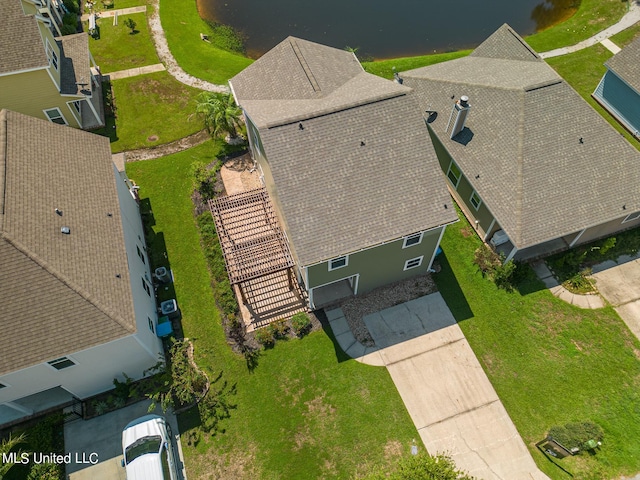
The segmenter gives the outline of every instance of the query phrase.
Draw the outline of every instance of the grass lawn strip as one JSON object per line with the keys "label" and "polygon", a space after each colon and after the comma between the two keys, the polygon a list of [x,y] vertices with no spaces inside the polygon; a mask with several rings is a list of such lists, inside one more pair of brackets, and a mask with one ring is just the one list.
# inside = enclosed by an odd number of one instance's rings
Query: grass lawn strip
{"label": "grass lawn strip", "polygon": [[190,165],[196,160],[212,161],[220,149],[218,144],[208,142],[199,147],[156,160],[127,164],[129,175],[140,185],[142,198],[149,197],[156,224],[153,230],[163,235],[168,251],[168,259],[176,279],[175,286],[186,336],[195,339],[195,355],[198,363],[212,378],[222,371],[222,378],[237,387],[237,393],[229,400],[236,405],[229,418],[220,423],[221,432],[214,437],[189,435],[197,430],[189,416],[180,417],[183,438],[192,439],[183,443],[188,471],[194,478],[211,475],[221,478],[346,478],[373,465],[379,465],[398,455],[407,453],[417,433],[386,369],[366,366],[349,359],[335,346],[331,333],[316,332],[303,339],[277,343],[276,347],[263,353],[255,370],[249,374],[244,359],[231,352],[225,342],[217,309],[213,301],[209,274],[201,251],[190,198],[191,190]]}
{"label": "grass lawn strip", "polygon": [[602,446],[593,457],[587,454],[555,461],[576,478],[599,480],[634,474],[640,471],[640,443],[628,441],[640,434],[640,343],[631,333],[612,308],[581,310],[553,297],[527,266],[526,277],[512,294],[496,288],[493,283],[481,276],[473,262],[473,252],[481,243],[464,218],[461,223],[448,228],[442,242],[444,253],[441,272],[435,276],[438,286],[511,417],[541,470],[555,480],[573,478],[546,458],[533,445],[543,439],[551,427],[572,422],[593,421],[605,429],[605,438]]}
{"label": "grass lawn strip", "polygon": [[636,38],[640,35],[640,21],[633,26],[611,37],[610,40],[614,42],[618,47],[623,48],[630,43]]}
{"label": "grass lawn strip", "polygon": [[213,36],[213,30],[198,14],[195,3],[191,0],[160,0],[160,15],[163,29],[171,52],[182,69],[189,74],[201,79],[217,84],[225,85],[229,79],[241,71],[253,61],[241,55],[223,50],[201,40],[200,33]]}
{"label": "grass lawn strip", "polygon": [[[147,24],[145,13],[137,13],[118,17],[118,25],[113,26],[113,18],[109,17],[101,18],[97,20],[100,35],[98,39],[89,37],[89,48],[96,62],[100,66],[102,73],[107,73],[159,63]],[[136,21],[136,33],[132,35],[130,29],[126,27],[124,22],[128,17]]]}
{"label": "grass lawn strip", "polygon": [[112,82],[117,114],[116,129],[113,128],[113,121],[96,133],[112,137],[111,149],[116,152],[164,144],[185,137],[202,129],[202,123],[190,114],[195,110],[196,98],[200,90],[185,85],[177,81],[165,71],[116,80]]}

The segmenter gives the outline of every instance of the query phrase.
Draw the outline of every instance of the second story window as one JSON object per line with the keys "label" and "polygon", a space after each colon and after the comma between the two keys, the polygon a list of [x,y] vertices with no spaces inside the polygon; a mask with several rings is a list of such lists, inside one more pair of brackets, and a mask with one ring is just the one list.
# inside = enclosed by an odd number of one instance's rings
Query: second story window
{"label": "second story window", "polygon": [[338,257],[333,259],[329,261],[329,271],[335,270],[341,268],[342,268],[348,265],[348,257],[346,256],[341,256],[343,257]]}
{"label": "second story window", "polygon": [[58,66],[58,57],[56,52],[52,45],[50,44],[48,40],[47,39],[46,46],[47,52],[47,56],[51,64],[56,70],[57,71],[59,67]]}

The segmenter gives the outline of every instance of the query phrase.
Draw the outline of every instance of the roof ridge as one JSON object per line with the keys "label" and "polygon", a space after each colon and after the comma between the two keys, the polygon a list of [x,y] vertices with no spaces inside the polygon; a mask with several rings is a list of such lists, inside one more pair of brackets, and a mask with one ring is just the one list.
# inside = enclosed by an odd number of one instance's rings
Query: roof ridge
{"label": "roof ridge", "polygon": [[517,244],[521,244],[522,238],[522,222],[523,212],[522,214],[524,185],[523,174],[523,167],[524,161],[523,157],[524,147],[524,134],[525,114],[524,101],[525,91],[521,89],[520,97],[517,130],[518,130],[517,141],[517,161],[516,196],[515,200],[516,214],[516,224],[515,241]]}
{"label": "roof ridge", "polygon": [[83,288],[77,285],[61,273],[55,270],[45,261],[14,239],[7,232],[1,231],[0,235],[6,242],[20,252],[26,257],[62,283],[68,288],[83,298],[98,310],[113,320],[127,331],[135,334],[136,328],[132,328],[118,313],[110,311],[110,309],[103,307],[98,301],[94,299],[92,295]]}
{"label": "roof ridge", "polygon": [[4,227],[4,209],[6,193],[6,160],[7,144],[8,140],[6,132],[7,128],[7,110],[3,108],[0,112],[0,232],[2,232]]}
{"label": "roof ridge", "polygon": [[268,123],[264,126],[268,129],[289,125],[298,122],[305,121],[338,113],[348,110],[396,98],[407,95],[410,92],[394,92],[394,95],[386,94],[381,94],[377,96],[368,98],[364,100],[347,103],[337,108],[328,107],[322,110],[317,110],[310,114],[305,114],[293,115],[273,123]]}
{"label": "roof ridge", "polygon": [[505,23],[507,31],[528,51],[532,54],[533,57],[541,61],[543,61],[536,51],[531,48],[518,33],[513,30],[509,25]]}
{"label": "roof ridge", "polygon": [[321,92],[321,89],[306,60],[299,47],[297,43],[297,39],[291,38],[290,43],[294,53],[310,83],[312,88],[316,92]]}

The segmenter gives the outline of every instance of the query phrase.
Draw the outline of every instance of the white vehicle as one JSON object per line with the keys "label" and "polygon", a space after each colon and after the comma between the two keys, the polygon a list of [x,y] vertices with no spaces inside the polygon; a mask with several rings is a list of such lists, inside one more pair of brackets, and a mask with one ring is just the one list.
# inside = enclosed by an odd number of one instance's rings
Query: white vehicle
{"label": "white vehicle", "polygon": [[179,480],[176,467],[176,460],[170,436],[170,428],[163,417],[156,415],[147,415],[130,422],[124,429],[122,435],[122,444],[124,456],[122,463],[126,470],[127,480]]}

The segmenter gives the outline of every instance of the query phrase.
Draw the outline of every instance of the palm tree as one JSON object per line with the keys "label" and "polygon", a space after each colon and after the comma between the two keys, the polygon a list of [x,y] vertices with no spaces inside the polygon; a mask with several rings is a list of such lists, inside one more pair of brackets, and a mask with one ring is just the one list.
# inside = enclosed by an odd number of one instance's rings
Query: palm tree
{"label": "palm tree", "polygon": [[[7,454],[24,441],[25,437],[24,433],[16,437],[10,435],[7,439],[0,441],[0,458]],[[0,463],[0,478],[1,480],[15,463],[9,462],[4,463]],[[22,452],[19,449],[17,452],[17,457],[20,458]]]}
{"label": "palm tree", "polygon": [[237,106],[233,97],[230,93],[210,92],[203,92],[197,96],[196,115],[203,120],[206,129],[211,136],[219,138],[229,137],[229,143],[238,137],[238,131],[242,126],[242,110]]}

